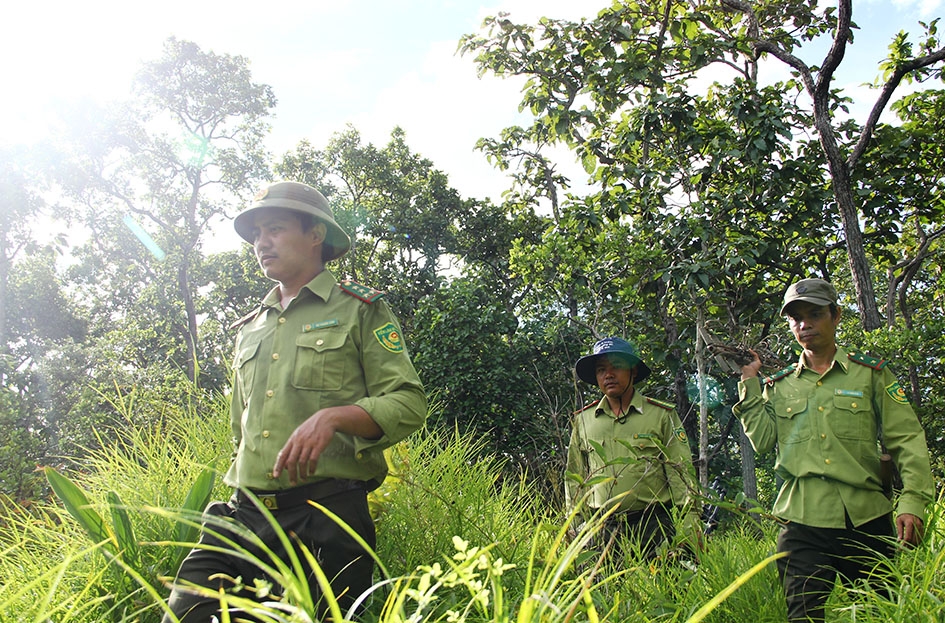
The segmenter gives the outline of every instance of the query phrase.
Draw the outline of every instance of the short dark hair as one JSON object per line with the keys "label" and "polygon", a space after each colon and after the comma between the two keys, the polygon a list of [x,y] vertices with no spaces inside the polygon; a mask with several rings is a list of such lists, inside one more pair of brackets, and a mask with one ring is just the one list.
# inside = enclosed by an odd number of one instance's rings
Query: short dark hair
{"label": "short dark hair", "polygon": [[312,229],[316,224],[318,222],[314,215],[298,211],[293,211],[298,217],[300,221],[301,227],[303,232],[306,232]]}
{"label": "short dark hair", "polygon": [[[322,221],[315,216],[314,215],[299,211],[293,211],[299,218],[302,231],[307,233]],[[324,263],[325,251],[326,246],[323,241],[321,252],[321,258]]]}

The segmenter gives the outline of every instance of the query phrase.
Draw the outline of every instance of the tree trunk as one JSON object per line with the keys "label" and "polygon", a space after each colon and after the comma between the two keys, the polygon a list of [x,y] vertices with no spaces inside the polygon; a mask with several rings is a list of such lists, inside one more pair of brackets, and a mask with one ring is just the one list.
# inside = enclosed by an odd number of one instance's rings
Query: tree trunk
{"label": "tree trunk", "polygon": [[189,280],[189,260],[185,252],[178,270],[178,286],[185,309],[187,327],[186,336],[186,374],[191,383],[197,384],[197,348],[198,332],[195,306]]}
{"label": "tree trunk", "polygon": [[[754,450],[740,422],[739,423],[739,444],[741,455],[741,461],[743,485],[743,491],[746,498],[753,500],[758,500],[758,491],[756,473],[756,466]],[[760,516],[756,513],[752,513],[748,516],[753,520],[749,527],[753,527],[760,536]]]}
{"label": "tree trunk", "polygon": [[863,242],[863,237],[853,196],[851,179],[845,162],[841,155],[829,117],[828,101],[825,97],[816,96],[814,100],[814,115],[820,143],[825,154],[832,183],[834,195],[843,224],[849,266],[856,293],[856,303],[860,313],[864,330],[871,331],[882,327],[882,322],[875,296],[872,278]]}
{"label": "tree trunk", "polygon": [[705,325],[704,311],[700,305],[698,311],[696,337],[696,353],[697,375],[699,395],[699,450],[698,471],[699,481],[704,490],[708,487],[708,417],[705,360],[705,344],[702,338],[702,332],[699,328]]}

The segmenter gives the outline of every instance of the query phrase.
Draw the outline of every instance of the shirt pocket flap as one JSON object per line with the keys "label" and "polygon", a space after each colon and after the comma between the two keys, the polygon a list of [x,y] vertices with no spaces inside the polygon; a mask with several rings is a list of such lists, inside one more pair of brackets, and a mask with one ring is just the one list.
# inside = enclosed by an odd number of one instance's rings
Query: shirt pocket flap
{"label": "shirt pocket flap", "polygon": [[871,410],[869,403],[863,396],[842,395],[834,395],[833,403],[835,408],[847,411],[855,412]]}
{"label": "shirt pocket flap", "polygon": [[296,346],[302,348],[308,348],[320,353],[321,352],[336,350],[343,346],[347,336],[345,332],[337,331],[315,331],[300,334],[296,340]]}
{"label": "shirt pocket flap", "polygon": [[807,408],[807,397],[797,397],[779,401],[775,401],[775,412],[778,417],[789,419],[795,417],[796,414],[804,412]]}
{"label": "shirt pocket flap", "polygon": [[244,364],[246,362],[254,358],[258,352],[259,346],[258,341],[250,344],[244,344],[240,345],[233,363],[233,369],[240,369]]}

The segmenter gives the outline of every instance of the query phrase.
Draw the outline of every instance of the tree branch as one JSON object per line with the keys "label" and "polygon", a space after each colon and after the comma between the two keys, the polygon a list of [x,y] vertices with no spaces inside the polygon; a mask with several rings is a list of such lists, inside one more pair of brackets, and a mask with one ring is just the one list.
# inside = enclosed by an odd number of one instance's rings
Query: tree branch
{"label": "tree branch", "polygon": [[904,77],[912,72],[932,65],[937,62],[945,60],[945,46],[931,54],[918,58],[913,59],[896,67],[893,73],[883,86],[880,95],[872,109],[857,143],[847,160],[848,170],[852,171],[859,159],[866,150],[881,115]]}

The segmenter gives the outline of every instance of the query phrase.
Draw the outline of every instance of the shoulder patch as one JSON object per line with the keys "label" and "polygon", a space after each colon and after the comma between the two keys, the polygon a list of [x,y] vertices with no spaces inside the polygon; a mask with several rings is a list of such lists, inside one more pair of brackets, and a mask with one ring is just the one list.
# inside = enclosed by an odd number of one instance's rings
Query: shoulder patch
{"label": "shoulder patch", "polygon": [[763,377],[761,380],[762,384],[772,384],[777,381],[784,378],[794,372],[798,363],[794,363],[769,376]]}
{"label": "shoulder patch", "polygon": [[900,404],[910,404],[904,390],[897,381],[887,386],[885,390],[892,400]]}
{"label": "shoulder patch", "polygon": [[385,294],[385,292],[377,290],[350,280],[344,280],[338,284],[339,288],[345,293],[366,303],[371,304],[382,298]]}
{"label": "shoulder patch", "polygon": [[388,351],[394,353],[400,353],[404,351],[404,344],[400,332],[392,322],[388,322],[374,330],[374,334],[378,342]]}
{"label": "shoulder patch", "polygon": [[849,360],[861,365],[877,370],[882,370],[887,365],[888,361],[886,360],[872,357],[865,354],[852,352],[847,355]]}
{"label": "shoulder patch", "polygon": [[261,305],[255,309],[251,312],[245,315],[229,325],[228,329],[231,330],[238,328],[250,321],[256,318],[262,309]]}
{"label": "shoulder patch", "polygon": [[666,410],[670,410],[670,411],[675,409],[675,405],[670,403],[655,399],[654,398],[646,397],[647,402],[654,405]]}

